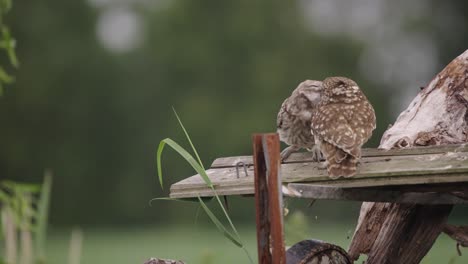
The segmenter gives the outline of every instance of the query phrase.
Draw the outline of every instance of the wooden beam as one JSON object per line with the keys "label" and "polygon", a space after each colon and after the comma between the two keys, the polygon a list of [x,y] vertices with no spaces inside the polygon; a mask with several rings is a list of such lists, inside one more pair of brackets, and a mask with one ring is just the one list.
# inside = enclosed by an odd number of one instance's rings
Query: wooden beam
{"label": "wooden beam", "polygon": [[[348,179],[330,180],[327,175],[325,170],[321,169],[317,162],[309,162],[282,164],[282,181],[287,183],[296,182],[310,182],[316,184],[347,188],[358,187],[367,187],[424,184],[463,182],[468,182],[468,152],[463,152],[464,144],[447,148],[435,148],[448,150],[448,152],[428,154],[380,157],[366,157],[362,159],[356,177]],[[253,183],[253,166],[247,166],[248,177],[244,173],[243,168],[239,169],[239,176],[235,166],[232,167],[208,169],[207,173],[220,195],[236,195],[253,194],[254,190]],[[170,196],[174,198],[185,198],[201,196],[212,196],[213,193],[199,175],[195,175],[172,185]]]}
{"label": "wooden beam", "polygon": [[468,200],[463,199],[453,195],[451,193],[429,192],[414,192],[395,189],[395,190],[376,188],[347,188],[327,186],[307,184],[296,184],[292,183],[286,185],[286,192],[288,196],[300,198],[322,199],[335,200],[367,201],[378,202],[387,202],[413,204],[468,204]]}

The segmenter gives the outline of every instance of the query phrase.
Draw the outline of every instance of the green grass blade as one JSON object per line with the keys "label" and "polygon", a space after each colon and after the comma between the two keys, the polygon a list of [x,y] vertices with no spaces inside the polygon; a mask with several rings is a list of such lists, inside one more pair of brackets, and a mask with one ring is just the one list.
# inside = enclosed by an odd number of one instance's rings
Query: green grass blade
{"label": "green grass blade", "polygon": [[[149,205],[152,206],[152,203],[155,201],[161,200],[164,201],[170,201],[185,202],[189,202],[193,203],[194,202],[198,203],[198,199],[196,198],[179,198],[161,197],[157,197],[159,198],[154,198],[149,201]],[[213,198],[211,197],[203,197],[202,199],[205,201],[209,201]]]}
{"label": "green grass blade", "polygon": [[157,164],[158,176],[161,188],[162,189],[163,189],[163,185],[162,170],[161,160],[162,152],[164,148],[166,143],[162,140],[159,145],[157,152]]}
{"label": "green grass blade", "polygon": [[215,190],[212,190],[215,192],[215,196],[217,201],[223,212],[231,227],[234,232],[239,239],[240,239],[240,236],[232,221],[223,204]]}
{"label": "green grass blade", "polygon": [[[166,144],[170,146],[184,158],[195,170],[202,178],[207,186],[213,191],[217,201],[223,212],[234,234],[228,231],[225,227],[207,206],[200,196],[197,196],[201,206],[214,224],[222,234],[234,244],[244,250],[248,258],[250,263],[254,263],[249,253],[243,244],[239,234],[227,212],[206,172],[200,157],[189,135],[175,109],[173,108],[174,113],[197,159],[196,161],[192,155],[178,144],[169,138],[167,138],[161,141],[157,153],[157,157],[158,177],[162,188],[162,177],[161,160],[162,152]],[[150,201],[157,200],[175,200],[177,199],[165,198],[158,199],[157,198]]]}
{"label": "green grass blade", "polygon": [[220,232],[222,232],[224,236],[228,239],[234,244],[240,248],[243,248],[243,244],[227,230],[224,226],[219,220],[207,206],[203,200],[199,197],[198,198],[200,203],[202,207],[206,213],[215,225],[216,225]]}
{"label": "green grass blade", "polygon": [[45,263],[46,259],[45,249],[47,230],[48,214],[50,202],[50,198],[52,185],[52,172],[48,170],[45,173],[44,181],[42,186],[40,198],[38,203],[37,223],[36,237],[36,241],[37,263]]}
{"label": "green grass blade", "polygon": [[[1,189],[0,190],[0,202],[2,203],[6,203],[4,204],[8,203],[9,199],[10,199],[7,193],[5,192]],[[0,186],[1,188],[1,183]]]}
{"label": "green grass blade", "polygon": [[[194,169],[202,178],[205,182],[207,186],[213,189],[214,187],[204,168],[200,166],[190,153],[189,153],[177,143],[171,139],[167,138],[161,141],[168,145],[181,155]],[[157,158],[159,161],[161,157],[161,153],[157,153],[159,154]],[[158,172],[158,174],[161,170],[159,165]],[[160,174],[159,177],[162,178],[162,174]]]}
{"label": "green grass blade", "polygon": [[0,81],[1,81],[7,84],[11,84],[14,80],[14,78],[5,71],[3,67],[0,67]]}
{"label": "green grass blade", "polygon": [[187,139],[195,154],[199,163],[202,168],[205,168],[198,153],[195,148],[187,131],[184,126],[175,109],[173,108],[174,113],[179,123],[179,124],[183,130]]}
{"label": "green grass blade", "polygon": [[35,193],[39,193],[41,190],[41,185],[39,184],[19,183],[7,180],[6,180],[2,182],[2,185],[6,188],[14,192],[23,193],[21,192]]}

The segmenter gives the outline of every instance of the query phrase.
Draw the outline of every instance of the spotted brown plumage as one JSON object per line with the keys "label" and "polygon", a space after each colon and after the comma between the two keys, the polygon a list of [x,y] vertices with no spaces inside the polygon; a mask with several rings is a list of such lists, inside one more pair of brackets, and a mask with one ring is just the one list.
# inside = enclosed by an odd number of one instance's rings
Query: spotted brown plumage
{"label": "spotted brown plumage", "polygon": [[282,161],[288,158],[290,154],[302,148],[306,148],[313,153],[313,159],[319,160],[321,156],[320,151],[315,145],[315,140],[310,128],[313,114],[319,102],[322,88],[322,84],[320,81],[310,80],[306,80],[298,85],[298,86],[292,93],[283,103],[278,114],[277,121],[277,132],[281,140],[290,146],[281,152]]}
{"label": "spotted brown plumage", "polygon": [[316,111],[312,117],[311,127],[317,144],[325,157],[329,176],[333,179],[341,177],[351,177],[357,174],[357,164],[361,156],[361,147],[371,136],[373,131],[376,127],[376,119],[373,107],[354,81],[344,77],[328,77],[323,82],[323,91],[321,99]]}

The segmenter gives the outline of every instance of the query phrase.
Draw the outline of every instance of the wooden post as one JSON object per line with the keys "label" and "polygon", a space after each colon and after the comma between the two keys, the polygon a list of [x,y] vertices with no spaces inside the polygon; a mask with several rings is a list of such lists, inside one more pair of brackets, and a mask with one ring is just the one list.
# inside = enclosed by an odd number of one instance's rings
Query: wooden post
{"label": "wooden post", "polygon": [[264,156],[262,141],[262,134],[257,134],[253,136],[253,155],[254,163],[255,185],[255,195],[256,217],[257,239],[258,261],[259,264],[272,263],[272,258],[269,250],[270,242],[270,224],[268,214],[268,197],[266,173],[266,166]]}
{"label": "wooden post", "polygon": [[286,264],[283,233],[282,198],[281,188],[280,165],[280,149],[279,136],[275,133],[269,134],[255,134],[253,137],[253,142],[255,181],[255,196],[256,212],[257,234],[258,259],[260,264]]}

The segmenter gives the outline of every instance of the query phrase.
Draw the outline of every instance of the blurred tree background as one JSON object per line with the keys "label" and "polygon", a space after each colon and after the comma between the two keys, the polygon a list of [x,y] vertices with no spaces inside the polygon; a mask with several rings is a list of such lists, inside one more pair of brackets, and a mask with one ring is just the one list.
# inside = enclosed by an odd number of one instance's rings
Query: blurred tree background
{"label": "blurred tree background", "polygon": [[[171,109],[176,108],[189,131],[205,163],[209,164],[215,157],[249,154],[251,150],[250,134],[275,130],[276,114],[283,100],[303,79],[322,79],[328,76],[344,75],[357,81],[375,107],[379,125],[368,146],[377,146],[383,131],[442,67],[465,50],[468,42],[468,3],[464,1],[445,1],[425,0],[411,1],[373,0],[256,1],[178,0],[103,0],[69,1],[49,0],[45,1],[14,1],[12,10],[6,20],[18,42],[17,50],[21,65],[13,85],[8,86],[0,100],[0,175],[13,180],[40,182],[45,168],[51,168],[55,174],[51,208],[51,224],[58,226],[82,225],[91,226],[161,224],[171,222],[193,222],[196,206],[166,202],[147,203],[152,197],[167,196],[168,190],[160,190],[156,180],[155,151],[160,140],[167,137],[184,140]],[[194,173],[176,154],[167,150],[163,162],[166,186]],[[240,222],[253,223],[253,207],[246,206],[245,198],[234,199],[233,213]],[[322,209],[345,218],[356,218],[358,205],[339,204]]]}

